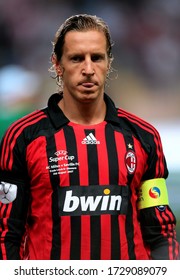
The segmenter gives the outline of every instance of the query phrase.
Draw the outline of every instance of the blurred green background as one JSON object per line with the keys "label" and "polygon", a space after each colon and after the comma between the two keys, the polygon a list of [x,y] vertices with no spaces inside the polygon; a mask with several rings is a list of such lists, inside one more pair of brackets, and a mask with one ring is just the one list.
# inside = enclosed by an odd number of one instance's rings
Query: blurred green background
{"label": "blurred green background", "polygon": [[9,125],[16,119],[33,110],[46,106],[48,97],[57,90],[56,85],[49,72],[52,47],[51,43],[60,24],[68,17],[74,14],[83,13],[95,14],[103,18],[109,25],[114,43],[113,52],[115,58],[113,64],[114,70],[107,84],[106,91],[115,101],[117,105],[145,119],[155,125],[160,133],[170,173],[168,180],[168,185],[170,204],[177,218],[177,237],[180,242],[180,164],[179,157],[180,135],[180,35],[179,27],[180,19],[180,9],[179,0],[116,0],[90,0],[65,0],[6,0],[0,0],[0,139]]}

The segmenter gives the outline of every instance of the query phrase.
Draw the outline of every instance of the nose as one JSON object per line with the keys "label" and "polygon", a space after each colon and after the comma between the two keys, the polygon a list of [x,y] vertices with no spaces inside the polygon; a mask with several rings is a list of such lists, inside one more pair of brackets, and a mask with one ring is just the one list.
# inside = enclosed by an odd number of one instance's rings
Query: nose
{"label": "nose", "polygon": [[82,73],[83,75],[87,75],[89,76],[94,75],[95,71],[94,70],[93,63],[91,59],[92,58],[86,58],[84,62],[83,69],[82,68]]}

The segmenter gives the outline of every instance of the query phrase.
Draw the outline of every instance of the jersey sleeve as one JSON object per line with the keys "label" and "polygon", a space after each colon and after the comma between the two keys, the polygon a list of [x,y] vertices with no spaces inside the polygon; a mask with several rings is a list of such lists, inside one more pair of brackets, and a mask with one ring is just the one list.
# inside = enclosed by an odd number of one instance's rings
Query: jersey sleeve
{"label": "jersey sleeve", "polygon": [[179,246],[178,242],[176,238],[176,233],[175,229],[176,221],[175,217],[169,206],[158,206],[156,207],[151,207],[144,209],[140,210],[140,219],[142,234],[146,249],[149,255],[149,259],[161,260],[165,259],[166,260],[175,260],[179,259],[180,255]]}
{"label": "jersey sleeve", "polygon": [[25,154],[25,144],[23,140],[23,135],[20,130],[10,128],[6,133],[1,142],[0,149],[0,259],[6,260],[4,259],[13,260],[21,258],[20,253],[25,232],[25,227],[28,208],[29,191],[28,182],[28,176],[26,171]]}
{"label": "jersey sleeve", "polygon": [[[150,204],[146,206],[139,210],[139,218],[144,242],[150,259],[156,259],[158,260],[163,259],[172,260],[180,258],[180,253],[179,244],[176,237],[176,219],[169,205],[165,201],[164,205],[160,205],[155,203],[151,206]],[[162,178],[166,179],[168,175],[168,171],[162,145],[161,139],[159,133],[154,129],[153,139],[150,143],[149,154],[146,171],[143,178],[143,181],[149,182],[157,178]],[[164,190],[160,188],[155,184],[152,188],[146,189],[146,195],[153,197],[155,202],[156,197],[163,195]],[[144,187],[148,187],[147,183]],[[154,180],[155,182],[158,180]]]}

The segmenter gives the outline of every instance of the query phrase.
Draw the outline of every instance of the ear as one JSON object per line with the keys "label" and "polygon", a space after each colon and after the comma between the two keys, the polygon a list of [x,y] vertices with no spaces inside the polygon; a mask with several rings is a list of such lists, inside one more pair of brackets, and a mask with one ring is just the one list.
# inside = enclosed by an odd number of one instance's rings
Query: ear
{"label": "ear", "polygon": [[108,72],[111,68],[112,60],[110,57],[108,60]]}
{"label": "ear", "polygon": [[60,63],[57,59],[56,55],[53,53],[51,57],[51,61],[53,65],[54,69],[56,72],[58,76],[62,76],[63,74],[63,69],[60,64]]}
{"label": "ear", "polygon": [[112,71],[112,66],[113,58],[109,58],[108,60],[107,71],[107,77],[109,77],[109,75]]}

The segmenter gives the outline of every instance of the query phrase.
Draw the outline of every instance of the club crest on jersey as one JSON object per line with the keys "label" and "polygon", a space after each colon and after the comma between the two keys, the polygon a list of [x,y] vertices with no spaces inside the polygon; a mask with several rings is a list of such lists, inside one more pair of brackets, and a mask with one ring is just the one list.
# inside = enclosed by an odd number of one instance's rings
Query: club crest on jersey
{"label": "club crest on jersey", "polygon": [[126,154],[125,159],[125,163],[129,174],[133,174],[135,172],[137,161],[136,156],[134,152],[135,151],[128,151]]}

